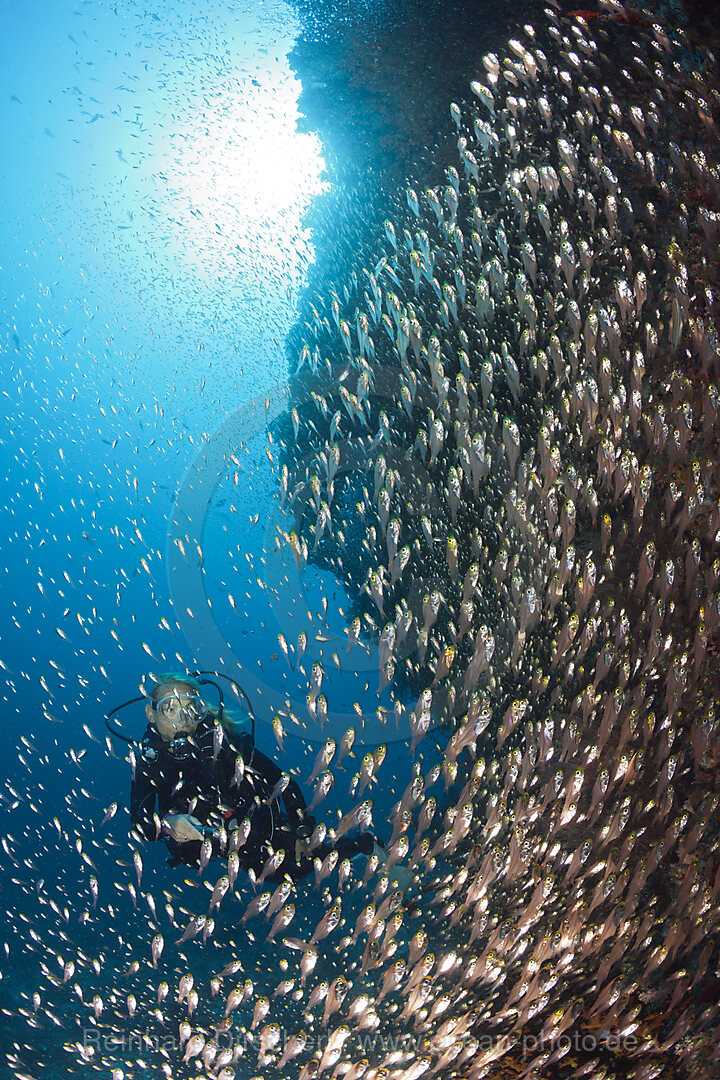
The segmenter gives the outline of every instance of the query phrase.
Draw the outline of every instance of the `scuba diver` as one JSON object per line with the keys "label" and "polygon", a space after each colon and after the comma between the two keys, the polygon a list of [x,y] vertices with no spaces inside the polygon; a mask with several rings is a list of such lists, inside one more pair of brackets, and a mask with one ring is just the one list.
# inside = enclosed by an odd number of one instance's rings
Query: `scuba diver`
{"label": "scuba diver", "polygon": [[[299,784],[254,746],[254,716],[249,702],[246,716],[224,706],[222,692],[217,683],[199,676],[217,672],[168,673],[151,680],[145,694],[112,710],[105,718],[110,733],[134,744],[130,808],[132,831],[148,841],[164,838],[170,853],[169,865],[183,863],[203,868],[210,859],[237,851],[238,864],[256,880],[279,881],[288,876],[296,882],[313,871],[315,858],[323,859],[335,849],[339,861],[359,854],[384,856],[384,848],[370,832],[340,837],[332,844],[324,841],[321,827],[312,835],[316,822],[308,812]],[[109,718],[122,707],[145,699],[148,726],[140,742],[128,739],[109,725]],[[219,691],[219,707],[211,708],[202,698],[202,686],[210,682]]]}

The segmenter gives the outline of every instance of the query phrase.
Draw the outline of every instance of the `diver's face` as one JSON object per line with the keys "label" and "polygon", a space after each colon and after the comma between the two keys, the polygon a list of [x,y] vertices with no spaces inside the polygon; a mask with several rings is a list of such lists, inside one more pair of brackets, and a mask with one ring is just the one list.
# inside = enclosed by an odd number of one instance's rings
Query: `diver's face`
{"label": "diver's face", "polygon": [[146,706],[146,714],[164,741],[170,741],[180,735],[192,735],[207,710],[205,704],[191,685],[179,683],[174,683],[163,688],[163,692],[154,709],[151,705]]}

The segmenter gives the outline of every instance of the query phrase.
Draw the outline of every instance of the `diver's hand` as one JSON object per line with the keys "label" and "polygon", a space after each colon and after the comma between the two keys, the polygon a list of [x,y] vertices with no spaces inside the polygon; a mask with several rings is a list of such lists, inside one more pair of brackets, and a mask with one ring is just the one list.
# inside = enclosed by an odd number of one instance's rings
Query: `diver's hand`
{"label": "diver's hand", "polygon": [[305,856],[309,847],[311,831],[307,825],[301,825],[296,829],[295,852],[295,862],[299,864]]}
{"label": "diver's hand", "polygon": [[309,840],[296,840],[295,845],[295,862],[299,864],[305,856],[309,845]]}
{"label": "diver's hand", "polygon": [[203,841],[202,823],[196,818],[188,814],[167,814],[163,820],[164,829],[176,842],[183,843],[195,840]]}

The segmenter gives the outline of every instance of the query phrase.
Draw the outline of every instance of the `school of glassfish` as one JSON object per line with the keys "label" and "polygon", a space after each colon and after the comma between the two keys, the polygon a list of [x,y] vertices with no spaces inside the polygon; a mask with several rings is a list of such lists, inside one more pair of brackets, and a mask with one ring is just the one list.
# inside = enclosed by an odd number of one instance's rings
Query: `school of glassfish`
{"label": "school of glassfish", "polygon": [[[379,642],[379,689],[396,686],[395,720],[407,714],[415,763],[391,815],[384,862],[372,855],[357,876],[347,860],[317,860],[314,882],[263,887],[224,921],[222,949],[212,938],[236,891],[238,835],[228,835],[226,864],[201,902],[154,901],[138,849],[118,855],[125,874],[110,884],[98,870],[118,804],[113,801],[92,832],[54,820],[54,846],[79,856],[90,885],[38,883],[33,912],[15,911],[16,932],[42,960],[42,983],[22,996],[30,1036],[7,1050],[13,1076],[40,1076],[46,1032],[62,1030],[65,1075],[263,1077],[417,1080],[421,1077],[715,1077],[719,1070],[719,915],[717,645],[720,622],[720,411],[717,312],[720,169],[717,152],[720,89],[713,57],[689,64],[686,37],[634,20],[613,0],[603,0],[604,19],[565,19],[552,7],[510,42],[506,57],[487,55],[467,102],[451,106],[460,158],[443,187],[407,195],[386,223],[384,256],[312,314],[296,377],[315,388],[276,437],[281,494],[297,525],[284,536],[300,567],[321,558],[357,591],[358,611],[348,626],[348,651],[365,636]],[[334,783],[347,783],[355,804],[334,824],[320,825],[310,844],[373,824],[371,792],[382,779],[385,748],[366,754],[349,780],[354,728],[340,740],[326,739],[309,776],[316,814]],[[308,713],[322,727],[328,710],[318,663],[308,676]],[[145,951],[125,947],[118,896],[130,896]],[[3,850],[22,867],[24,838],[4,837]],[[283,638],[279,644],[290,664],[303,656]],[[29,737],[24,748],[41,766],[44,756]],[[130,1028],[145,1032],[135,1046],[122,1040]]]}

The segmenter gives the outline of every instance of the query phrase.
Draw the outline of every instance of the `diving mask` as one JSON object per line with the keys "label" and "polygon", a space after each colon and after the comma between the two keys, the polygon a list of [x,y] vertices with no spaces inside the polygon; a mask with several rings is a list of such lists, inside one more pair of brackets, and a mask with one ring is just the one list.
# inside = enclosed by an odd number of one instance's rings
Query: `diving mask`
{"label": "diving mask", "polygon": [[182,693],[175,691],[160,699],[154,704],[155,711],[159,712],[163,718],[179,730],[194,728],[208,715],[208,706],[199,695]]}

